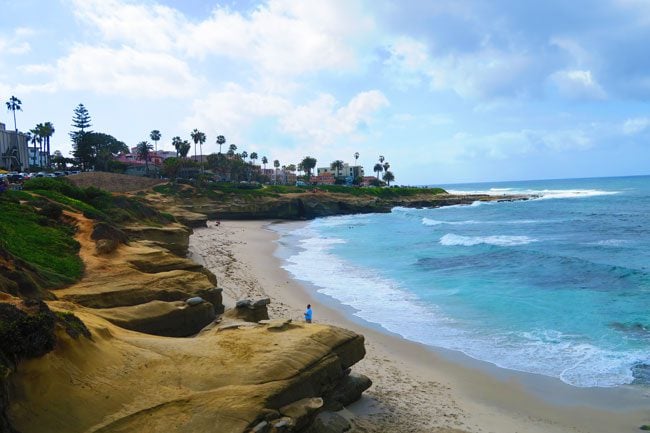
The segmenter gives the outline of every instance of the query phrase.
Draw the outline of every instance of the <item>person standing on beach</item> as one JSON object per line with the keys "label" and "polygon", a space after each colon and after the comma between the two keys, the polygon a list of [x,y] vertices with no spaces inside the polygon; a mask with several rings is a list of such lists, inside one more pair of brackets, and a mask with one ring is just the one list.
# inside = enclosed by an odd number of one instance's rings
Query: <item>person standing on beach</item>
{"label": "person standing on beach", "polygon": [[304,315],[306,323],[312,323],[312,311],[311,306],[309,303],[305,312]]}

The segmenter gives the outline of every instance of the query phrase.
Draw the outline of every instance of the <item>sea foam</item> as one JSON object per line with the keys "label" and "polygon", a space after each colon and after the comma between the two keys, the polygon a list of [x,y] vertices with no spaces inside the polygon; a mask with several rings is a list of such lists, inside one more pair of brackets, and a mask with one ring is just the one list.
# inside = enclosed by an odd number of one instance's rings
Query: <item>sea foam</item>
{"label": "sea foam", "polygon": [[443,236],[439,241],[441,245],[450,246],[473,246],[481,244],[485,244],[499,246],[511,246],[526,245],[538,240],[526,236],[512,236],[504,235],[482,236],[465,236],[448,233]]}

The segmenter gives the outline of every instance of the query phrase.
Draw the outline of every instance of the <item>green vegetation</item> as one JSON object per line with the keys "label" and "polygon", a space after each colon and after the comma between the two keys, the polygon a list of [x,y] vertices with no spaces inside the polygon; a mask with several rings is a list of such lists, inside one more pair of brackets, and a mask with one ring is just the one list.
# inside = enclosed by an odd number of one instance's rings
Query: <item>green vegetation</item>
{"label": "green vegetation", "polygon": [[36,208],[27,204],[19,204],[6,195],[0,201],[0,248],[32,265],[38,273],[53,287],[71,283],[78,279],[83,271],[83,264],[78,255],[79,245],[73,237],[73,228],[57,221],[52,220],[39,214]]}
{"label": "green vegetation", "polygon": [[3,344],[0,348],[0,364],[8,363],[15,364],[18,360],[42,356],[54,348],[55,342],[55,316],[42,301],[26,301],[26,306],[37,311],[33,314],[28,314],[9,303],[0,303],[0,340]]}
{"label": "green vegetation", "polygon": [[142,223],[157,226],[173,222],[174,218],[168,214],[163,214],[148,206],[136,198],[114,195],[94,187],[82,188],[77,187],[65,178],[34,178],[24,183],[24,189],[40,196],[47,198],[65,206],[68,210],[81,212],[88,218],[102,220],[116,224],[133,223]]}
{"label": "green vegetation", "polygon": [[55,312],[56,317],[58,322],[62,324],[66,331],[72,338],[76,339],[82,336],[91,339],[91,333],[83,322],[77,317],[73,313],[67,312]]}
{"label": "green vegetation", "polygon": [[224,194],[246,197],[255,196],[275,196],[286,194],[319,191],[357,196],[372,196],[387,199],[420,195],[434,195],[446,193],[444,189],[436,188],[394,187],[389,188],[373,187],[366,187],[362,188],[337,185],[305,186],[270,185],[265,186],[251,183],[223,183],[211,183],[204,187],[196,189],[185,187],[179,184],[166,184],[153,187],[156,192],[166,195],[172,195],[187,198],[204,196],[210,198],[218,198]]}

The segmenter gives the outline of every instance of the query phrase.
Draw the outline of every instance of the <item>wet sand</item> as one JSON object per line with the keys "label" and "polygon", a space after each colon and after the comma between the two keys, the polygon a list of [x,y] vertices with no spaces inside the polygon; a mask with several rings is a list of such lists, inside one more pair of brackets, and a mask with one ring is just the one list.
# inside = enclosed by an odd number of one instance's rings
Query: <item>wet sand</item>
{"label": "wet sand", "polygon": [[[316,288],[294,279],[282,267],[282,260],[278,255],[291,253],[276,242],[279,237],[272,221],[223,221],[218,227],[211,221],[208,228],[195,229],[190,241],[191,257],[214,272],[224,293],[224,302],[227,308],[233,306],[236,300],[269,296],[272,301],[269,312],[272,318],[290,318],[300,321],[306,304],[313,304],[315,322],[326,323],[351,329],[366,336],[367,356],[352,369],[373,379],[373,385],[360,401],[350,406],[346,412],[358,432],[588,432],[596,433],[637,432],[641,424],[650,424],[650,395],[630,387],[608,389],[571,387],[556,379],[506,370],[472,359],[456,352],[434,349],[409,341],[353,316],[354,310],[316,292]],[[281,223],[298,227],[297,223]]]}

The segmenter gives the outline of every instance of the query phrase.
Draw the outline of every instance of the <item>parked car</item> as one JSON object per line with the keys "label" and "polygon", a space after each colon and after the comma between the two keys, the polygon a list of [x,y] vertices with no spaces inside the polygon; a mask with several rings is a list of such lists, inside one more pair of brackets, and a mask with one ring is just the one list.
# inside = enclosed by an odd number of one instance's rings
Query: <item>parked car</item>
{"label": "parked car", "polygon": [[10,183],[19,183],[23,181],[24,179],[22,175],[18,173],[10,173],[7,175],[7,179],[8,179]]}

